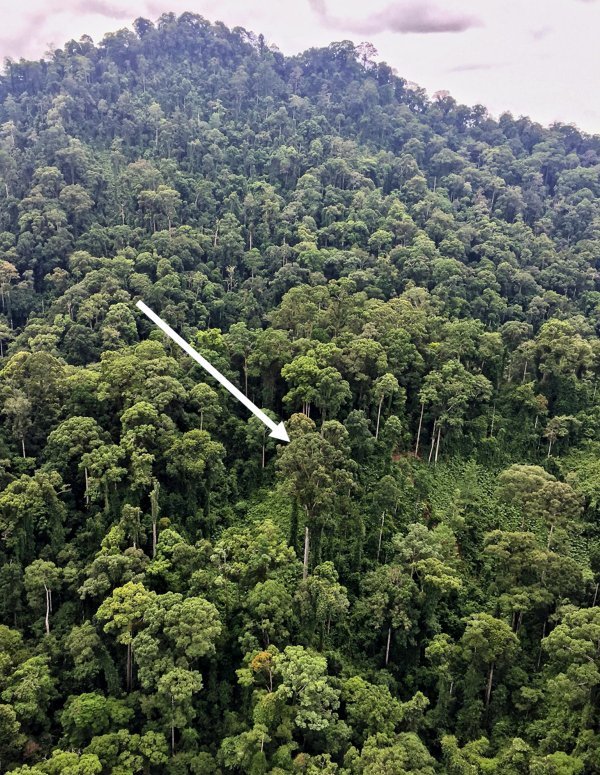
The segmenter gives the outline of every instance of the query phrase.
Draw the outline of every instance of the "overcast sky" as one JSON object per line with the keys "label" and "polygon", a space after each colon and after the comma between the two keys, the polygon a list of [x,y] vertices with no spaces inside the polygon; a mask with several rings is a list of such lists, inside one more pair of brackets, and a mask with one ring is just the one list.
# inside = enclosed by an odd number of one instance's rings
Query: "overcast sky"
{"label": "overcast sky", "polygon": [[468,104],[482,103],[496,116],[507,109],[516,116],[525,114],[545,124],[556,120],[576,124],[588,132],[600,133],[600,102],[597,89],[600,70],[600,0],[371,0],[365,3],[351,0],[158,0],[0,0],[0,56],[38,58],[52,45],[57,48],[67,40],[89,34],[97,43],[105,33],[129,25],[138,15],[155,20],[164,11],[194,11],[213,21],[220,20],[232,27],[238,25],[262,34],[287,54],[345,39],[373,42],[381,59],[387,61],[401,76],[424,87],[430,94],[446,88],[458,101]]}

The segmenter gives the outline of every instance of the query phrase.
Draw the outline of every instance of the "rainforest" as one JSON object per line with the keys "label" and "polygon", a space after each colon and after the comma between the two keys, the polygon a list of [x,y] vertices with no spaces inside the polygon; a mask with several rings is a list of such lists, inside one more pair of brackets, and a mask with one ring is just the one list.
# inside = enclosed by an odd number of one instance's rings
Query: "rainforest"
{"label": "rainforest", "polygon": [[[372,45],[344,41],[288,57],[259,35],[189,13],[142,19],[95,44],[87,35],[35,61],[8,60],[0,82],[0,772],[80,775],[318,775],[591,775],[600,771],[600,140],[565,123],[550,125],[459,104],[445,91],[430,96],[379,60]],[[268,429],[135,307],[141,299],[289,435],[289,444],[270,437]]]}

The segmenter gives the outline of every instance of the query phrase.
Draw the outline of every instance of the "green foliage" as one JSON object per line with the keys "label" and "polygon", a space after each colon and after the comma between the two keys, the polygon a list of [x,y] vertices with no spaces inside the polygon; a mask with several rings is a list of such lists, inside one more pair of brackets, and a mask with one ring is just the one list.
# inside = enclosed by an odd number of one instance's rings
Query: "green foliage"
{"label": "green foliage", "polygon": [[[540,126],[504,113],[498,120],[441,92],[432,99],[377,60],[371,44],[345,41],[286,58],[260,35],[188,14],[165,13],[154,23],[142,18],[96,45],[86,36],[36,62],[7,60],[0,91],[0,767],[7,772],[226,775],[308,774],[591,775],[599,771],[600,435],[599,141],[569,125]],[[282,445],[134,307],[141,297],[274,420],[284,419],[291,441]]]}

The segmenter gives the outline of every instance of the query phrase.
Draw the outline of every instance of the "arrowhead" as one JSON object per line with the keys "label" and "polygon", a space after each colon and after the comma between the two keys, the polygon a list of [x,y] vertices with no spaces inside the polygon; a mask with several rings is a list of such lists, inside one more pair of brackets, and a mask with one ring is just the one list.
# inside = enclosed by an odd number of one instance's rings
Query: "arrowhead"
{"label": "arrowhead", "polygon": [[282,421],[277,426],[269,435],[271,437],[285,442],[289,442],[290,440],[284,424]]}

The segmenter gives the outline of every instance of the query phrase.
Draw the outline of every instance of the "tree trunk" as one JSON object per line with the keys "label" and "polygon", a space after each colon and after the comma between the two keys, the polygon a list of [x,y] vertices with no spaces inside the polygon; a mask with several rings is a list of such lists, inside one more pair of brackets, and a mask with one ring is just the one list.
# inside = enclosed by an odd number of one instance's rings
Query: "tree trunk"
{"label": "tree trunk", "polygon": [[21,438],[22,446],[22,457],[25,458],[26,458],[26,454],[25,441],[24,437]]}
{"label": "tree trunk", "polygon": [[380,424],[380,420],[382,405],[384,398],[384,396],[382,395],[379,402],[378,409],[376,427],[376,432],[375,437],[377,441],[378,437],[378,436]]}
{"label": "tree trunk", "polygon": [[389,662],[389,657],[391,642],[392,629],[390,625],[388,629],[387,640],[386,648],[385,661],[385,666],[387,666]]}
{"label": "tree trunk", "polygon": [[495,664],[492,662],[490,665],[486,689],[485,703],[485,707],[488,708],[490,703],[492,688],[493,677]]}
{"label": "tree trunk", "polygon": [[154,487],[150,494],[150,495],[152,526],[152,553],[153,559],[156,555],[157,537],[157,522],[159,511],[158,499],[159,491],[159,484],[157,480],[154,480]]}
{"label": "tree trunk", "polygon": [[87,467],[88,466],[84,467],[85,487],[85,498],[86,506],[89,506],[90,499],[89,496],[89,476]]}
{"label": "tree trunk", "polygon": [[432,458],[435,444],[436,433],[437,427],[437,420],[434,420],[434,424],[433,425],[431,443],[429,455],[428,459],[428,463],[431,463]]}
{"label": "tree trunk", "polygon": [[376,561],[379,562],[380,553],[381,549],[382,541],[382,537],[384,525],[385,515],[386,511],[383,511],[382,515],[380,528],[379,535],[378,548],[377,552]]}
{"label": "tree trunk", "polygon": [[262,467],[264,470],[265,466],[265,444],[263,440],[262,449]]}
{"label": "tree trunk", "polygon": [[309,530],[308,526],[305,526],[304,552],[303,565],[303,579],[305,580],[308,574],[309,552],[309,547],[310,541]]}
{"label": "tree trunk", "polygon": [[439,453],[439,449],[441,436],[441,425],[438,426],[438,431],[436,447],[435,454],[434,465],[437,465]]}
{"label": "tree trunk", "polygon": [[424,403],[421,404],[421,409],[418,428],[416,443],[415,448],[415,457],[418,457],[418,453],[421,434],[422,426],[424,411]]}
{"label": "tree trunk", "polygon": [[493,437],[495,420],[496,406],[496,400],[495,402],[494,400],[492,417],[490,431],[490,438]]}
{"label": "tree trunk", "polygon": [[289,544],[297,555],[298,521],[298,505],[297,500],[293,497],[291,507],[290,529],[289,540]]}
{"label": "tree trunk", "polygon": [[46,605],[45,624],[45,628],[46,634],[50,634],[50,627],[49,618],[51,607],[51,602],[50,591],[44,583],[44,587],[46,596]]}

